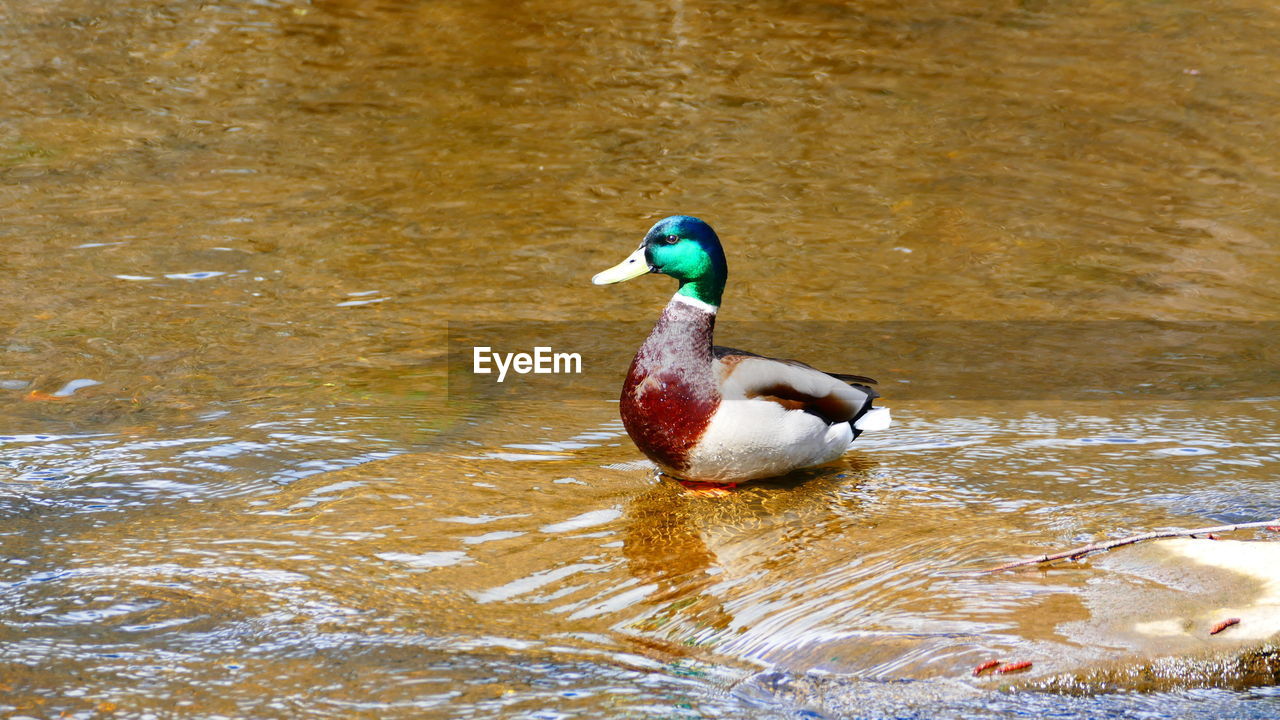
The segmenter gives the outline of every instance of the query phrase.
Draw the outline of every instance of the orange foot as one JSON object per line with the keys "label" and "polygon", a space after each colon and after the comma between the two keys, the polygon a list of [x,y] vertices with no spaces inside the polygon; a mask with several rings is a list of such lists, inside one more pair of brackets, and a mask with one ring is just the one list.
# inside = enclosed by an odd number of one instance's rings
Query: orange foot
{"label": "orange foot", "polygon": [[734,482],[730,483],[718,483],[688,480],[682,479],[676,481],[686,489],[687,494],[702,497],[723,497],[731,495],[733,489],[737,487],[738,483]]}

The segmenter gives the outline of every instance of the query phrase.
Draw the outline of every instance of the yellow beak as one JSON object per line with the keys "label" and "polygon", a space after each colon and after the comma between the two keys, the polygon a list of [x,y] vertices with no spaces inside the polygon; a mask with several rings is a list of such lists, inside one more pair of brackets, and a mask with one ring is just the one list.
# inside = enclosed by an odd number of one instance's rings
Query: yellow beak
{"label": "yellow beak", "polygon": [[593,284],[599,285],[610,284],[626,281],[651,271],[645,256],[645,247],[643,243],[639,248],[620,263],[595,275],[592,279]]}

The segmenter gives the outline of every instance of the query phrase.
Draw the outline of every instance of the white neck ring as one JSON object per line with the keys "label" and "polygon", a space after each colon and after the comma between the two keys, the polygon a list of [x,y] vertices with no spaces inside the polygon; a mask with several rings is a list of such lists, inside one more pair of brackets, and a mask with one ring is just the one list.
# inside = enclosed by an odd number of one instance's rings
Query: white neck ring
{"label": "white neck ring", "polygon": [[707,303],[698,299],[677,292],[673,297],[672,302],[678,301],[711,314],[716,314],[718,310],[718,306]]}

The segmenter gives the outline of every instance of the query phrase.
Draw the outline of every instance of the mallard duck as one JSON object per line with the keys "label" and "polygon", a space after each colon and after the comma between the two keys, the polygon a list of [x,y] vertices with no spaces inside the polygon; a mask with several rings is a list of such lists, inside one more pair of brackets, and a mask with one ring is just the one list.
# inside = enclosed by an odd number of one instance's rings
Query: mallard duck
{"label": "mallard duck", "polygon": [[798,361],[777,359],[712,344],[713,328],[729,272],[719,237],[707,223],[690,216],[672,216],[655,223],[636,250],[619,264],[592,277],[596,285],[619,283],[650,272],[673,276],[680,285],[631,363],[621,394],[621,416],[626,430],[639,449],[665,473],[682,479],[716,483],[730,483],[781,475],[793,470],[829,462],[841,456],[863,431],[882,429],[890,424],[889,409],[873,407],[875,381],[864,376],[825,373]]}

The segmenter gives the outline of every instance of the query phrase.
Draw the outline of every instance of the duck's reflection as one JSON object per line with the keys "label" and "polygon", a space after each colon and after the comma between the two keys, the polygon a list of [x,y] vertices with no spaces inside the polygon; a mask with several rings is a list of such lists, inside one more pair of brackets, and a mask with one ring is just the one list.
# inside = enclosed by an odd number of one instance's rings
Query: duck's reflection
{"label": "duck's reflection", "polygon": [[656,605],[655,610],[632,626],[642,630],[657,630],[672,624],[690,629],[727,630],[733,617],[726,607],[731,599],[751,593],[755,588],[773,583],[768,572],[811,550],[820,551],[823,536],[846,529],[850,516],[861,514],[859,497],[852,491],[875,464],[865,456],[851,455],[836,463],[796,472],[782,478],[720,489],[686,484],[661,474],[653,486],[628,504],[623,549],[630,573],[643,583],[656,585],[648,600]]}

